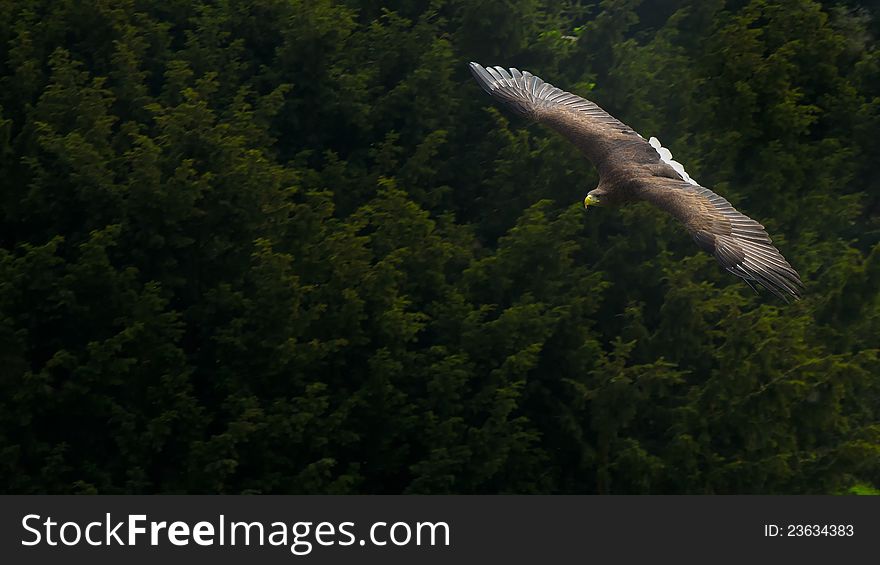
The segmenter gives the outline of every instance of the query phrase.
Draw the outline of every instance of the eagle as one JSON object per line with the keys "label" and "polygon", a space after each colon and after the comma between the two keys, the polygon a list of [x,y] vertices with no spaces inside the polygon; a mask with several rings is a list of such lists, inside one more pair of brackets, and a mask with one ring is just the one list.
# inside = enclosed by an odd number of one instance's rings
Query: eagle
{"label": "eagle", "polygon": [[584,206],[616,206],[643,200],[673,216],[686,228],[700,248],[712,254],[725,270],[741,278],[756,292],[754,282],[786,301],[800,298],[803,285],[798,274],[777,249],[761,224],[735,209],[726,199],[696,182],[654,136],[647,140],[589,100],[560,89],[532,74],[515,68],[485,67],[471,61],[469,69],[481,87],[515,113],[554,129],[576,145],[597,169],[601,181],[585,197]]}

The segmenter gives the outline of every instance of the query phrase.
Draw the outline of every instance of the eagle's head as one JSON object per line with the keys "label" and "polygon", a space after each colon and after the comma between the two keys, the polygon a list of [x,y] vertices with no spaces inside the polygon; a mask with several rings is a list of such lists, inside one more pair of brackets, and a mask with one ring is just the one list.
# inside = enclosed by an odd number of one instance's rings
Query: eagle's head
{"label": "eagle's head", "polygon": [[603,195],[596,190],[594,190],[589,192],[586,196],[584,200],[584,206],[586,210],[591,206],[599,206],[603,205]]}

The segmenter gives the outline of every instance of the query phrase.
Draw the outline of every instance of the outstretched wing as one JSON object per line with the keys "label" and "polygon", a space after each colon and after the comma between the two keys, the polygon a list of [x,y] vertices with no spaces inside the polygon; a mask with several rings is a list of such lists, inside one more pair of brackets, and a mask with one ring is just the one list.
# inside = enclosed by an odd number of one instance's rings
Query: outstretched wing
{"label": "outstretched wing", "polygon": [[483,89],[518,114],[548,125],[568,138],[593,162],[602,177],[632,176],[655,175],[682,179],[690,183],[696,184],[685,171],[683,166],[672,158],[671,153],[653,136],[647,141],[630,127],[616,119],[594,103],[574,94],[562,90],[526,71],[520,71],[516,68],[486,67],[470,62],[470,71]]}
{"label": "outstretched wing", "polygon": [[[470,69],[474,77],[484,90],[519,114],[547,125],[561,133],[581,149],[603,176],[612,169],[637,165],[657,165],[661,160],[657,150],[630,127],[616,119],[594,103],[574,94],[559,89],[526,71],[522,72],[515,68],[487,67],[471,62]],[[617,158],[609,159],[612,154]]]}
{"label": "outstretched wing", "polygon": [[473,75],[482,88],[491,95],[508,104],[511,109],[524,116],[539,118],[541,111],[556,109],[563,110],[572,110],[580,113],[594,122],[596,127],[606,127],[626,132],[633,132],[630,128],[603,110],[598,105],[581,97],[562,90],[526,71],[522,72],[515,68],[505,69],[501,67],[484,67],[472,61],[469,66]]}
{"label": "outstretched wing", "polygon": [[684,224],[700,247],[713,254],[723,268],[750,283],[757,282],[784,300],[800,298],[803,285],[798,274],[773,245],[763,226],[735,209],[727,200],[710,190],[699,185],[679,180],[655,177],[644,179],[644,199],[671,214]]}

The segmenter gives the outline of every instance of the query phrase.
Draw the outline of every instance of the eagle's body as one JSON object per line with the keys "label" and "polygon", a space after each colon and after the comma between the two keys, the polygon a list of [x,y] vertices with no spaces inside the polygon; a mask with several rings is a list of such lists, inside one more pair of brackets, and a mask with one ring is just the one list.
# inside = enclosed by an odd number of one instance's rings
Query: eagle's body
{"label": "eagle's body", "polygon": [[773,245],[763,226],[734,209],[727,200],[696,183],[656,138],[645,139],[590,101],[552,86],[533,75],[512,68],[508,71],[500,67],[486,68],[471,62],[471,71],[483,89],[506,104],[515,112],[553,128],[575,144],[598,169],[600,184],[586,196],[585,204],[619,205],[637,201],[646,201],[672,215],[685,226],[700,247],[714,255],[723,268],[750,283],[757,282],[783,299],[799,297],[802,286],[799,276]]}

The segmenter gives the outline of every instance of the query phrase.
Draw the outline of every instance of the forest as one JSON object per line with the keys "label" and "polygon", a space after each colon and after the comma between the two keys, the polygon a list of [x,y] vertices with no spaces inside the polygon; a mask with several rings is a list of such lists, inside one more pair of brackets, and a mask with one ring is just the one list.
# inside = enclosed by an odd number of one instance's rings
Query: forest
{"label": "forest", "polygon": [[[880,127],[880,9],[875,2],[792,0],[0,0],[0,487],[3,493],[552,494],[880,494]],[[722,271],[672,218],[645,204],[584,212],[583,196],[599,182],[596,171],[565,138],[501,109],[469,76],[468,61],[524,69],[595,102],[641,134],[660,138],[695,179],[762,223],[806,283],[802,300],[788,304]]]}

